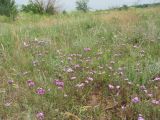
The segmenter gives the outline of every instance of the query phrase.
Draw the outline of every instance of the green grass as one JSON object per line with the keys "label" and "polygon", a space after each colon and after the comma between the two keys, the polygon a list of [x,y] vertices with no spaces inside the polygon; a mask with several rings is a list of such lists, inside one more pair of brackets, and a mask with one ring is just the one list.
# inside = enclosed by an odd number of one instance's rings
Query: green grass
{"label": "green grass", "polygon": [[[72,13],[64,15],[63,14],[52,16],[41,15],[36,15],[20,13],[16,21],[12,22],[2,16],[0,18],[0,119],[5,120],[35,120],[37,112],[43,112],[44,114],[45,120],[61,120],[65,119],[82,120],[138,120],[138,114],[142,114],[145,120],[160,120],[160,102],[157,106],[150,101],[155,100],[160,100],[160,81],[150,81],[159,77],[160,71],[160,12],[159,14],[160,6],[141,9],[139,8],[132,8],[127,10],[117,11],[118,10],[109,11],[82,13]],[[52,82],[56,79],[61,79],[64,83],[64,88],[60,89]],[[38,95],[36,92],[37,88],[43,88],[47,92],[43,95]],[[137,96],[141,101],[138,103],[133,103],[131,99]],[[35,87],[29,87],[27,83],[28,80],[35,82]],[[110,84],[121,88],[110,90],[108,86]],[[147,93],[140,89],[140,85],[146,85]],[[84,82],[85,86],[82,88],[77,88],[76,85]],[[72,68],[74,71],[70,73],[63,71],[68,68]],[[89,83],[85,83],[88,77],[94,78]],[[90,48],[91,50],[86,52],[83,48]],[[13,80],[13,84],[8,84],[8,80]],[[76,68],[73,67],[79,63],[80,68]],[[71,77],[76,77],[76,80],[71,80]],[[152,97],[148,97],[147,94],[152,94]],[[126,106],[123,111],[122,106]]]}

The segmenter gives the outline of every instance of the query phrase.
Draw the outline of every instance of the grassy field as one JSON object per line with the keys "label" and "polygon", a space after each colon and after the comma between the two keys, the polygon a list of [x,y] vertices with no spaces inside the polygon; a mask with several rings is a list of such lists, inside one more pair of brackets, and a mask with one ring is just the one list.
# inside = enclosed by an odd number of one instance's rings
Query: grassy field
{"label": "grassy field", "polygon": [[83,13],[79,13],[61,14],[53,16],[44,16],[20,13],[15,23],[10,21],[7,18],[0,16],[0,120],[88,120],[160,120],[160,11],[160,7],[151,7],[142,9],[138,8],[131,8],[127,10],[118,11],[118,10]]}

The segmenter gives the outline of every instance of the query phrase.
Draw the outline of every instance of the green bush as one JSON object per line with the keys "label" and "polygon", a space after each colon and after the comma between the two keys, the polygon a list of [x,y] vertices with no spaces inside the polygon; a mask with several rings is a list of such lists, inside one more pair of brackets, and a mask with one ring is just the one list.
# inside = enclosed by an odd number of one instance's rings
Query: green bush
{"label": "green bush", "polygon": [[15,19],[16,16],[18,12],[17,7],[15,4],[15,0],[0,0],[0,15],[4,15],[8,17],[12,17],[11,18]]}
{"label": "green bush", "polygon": [[89,9],[88,4],[89,0],[77,0],[76,3],[76,9],[79,11],[87,12]]}
{"label": "green bush", "polygon": [[149,4],[143,4],[141,5],[137,5],[134,7],[139,8],[145,8],[149,7]]}
{"label": "green bush", "polygon": [[28,5],[23,5],[22,7],[22,11],[27,12],[32,12],[38,14],[54,14],[58,12],[58,7],[56,5],[56,0],[30,0]]}
{"label": "green bush", "polygon": [[118,10],[128,10],[128,6],[126,5],[121,6],[123,7],[118,8]]}

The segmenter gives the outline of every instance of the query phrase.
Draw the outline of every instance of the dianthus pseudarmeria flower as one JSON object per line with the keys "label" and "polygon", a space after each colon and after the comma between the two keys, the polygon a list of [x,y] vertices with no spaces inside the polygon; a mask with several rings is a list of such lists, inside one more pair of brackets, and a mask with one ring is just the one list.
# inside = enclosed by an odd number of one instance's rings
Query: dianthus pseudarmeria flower
{"label": "dianthus pseudarmeria flower", "polygon": [[91,48],[84,48],[84,51],[88,52],[86,51],[91,51]]}
{"label": "dianthus pseudarmeria flower", "polygon": [[43,95],[47,92],[42,88],[38,88],[36,91],[37,94],[39,95]]}
{"label": "dianthus pseudarmeria flower", "polygon": [[134,97],[132,100],[133,103],[139,103],[140,101],[141,100],[137,97]]}
{"label": "dianthus pseudarmeria flower", "polygon": [[38,112],[36,115],[37,120],[44,120],[44,113],[42,112]]}
{"label": "dianthus pseudarmeria flower", "polygon": [[61,89],[64,88],[64,82],[61,80],[56,79],[56,80],[53,81],[53,82],[57,87]]}
{"label": "dianthus pseudarmeria flower", "polygon": [[28,80],[27,83],[29,87],[34,87],[35,85],[35,84],[32,80]]}
{"label": "dianthus pseudarmeria flower", "polygon": [[12,80],[8,80],[8,84],[13,84],[15,82]]}
{"label": "dianthus pseudarmeria flower", "polygon": [[145,120],[141,114],[139,114],[138,119],[139,120]]}

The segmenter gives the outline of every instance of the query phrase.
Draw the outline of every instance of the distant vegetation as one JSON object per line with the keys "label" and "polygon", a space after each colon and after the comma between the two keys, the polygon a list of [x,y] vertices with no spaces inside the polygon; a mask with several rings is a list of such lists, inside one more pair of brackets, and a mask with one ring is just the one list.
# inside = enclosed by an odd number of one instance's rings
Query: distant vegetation
{"label": "distant vegetation", "polygon": [[137,8],[142,8],[153,7],[160,6],[160,3],[154,3],[152,4],[143,4],[130,6],[124,5],[122,7],[116,8],[111,9],[114,10],[112,9],[122,10],[127,10],[132,7]]}
{"label": "distant vegetation", "polygon": [[23,5],[22,7],[22,11],[27,12],[32,12],[38,14],[49,14],[53,15],[57,13],[58,11],[58,7],[56,6],[57,4],[56,5],[57,0],[29,0],[29,4],[27,5]]}
{"label": "distant vegetation", "polygon": [[132,6],[136,8],[141,8],[152,7],[159,6],[160,4],[160,3],[154,3],[152,4],[148,4],[136,5]]}
{"label": "distant vegetation", "polygon": [[118,8],[118,10],[128,10],[129,7],[127,5],[123,5],[123,6]]}
{"label": "distant vegetation", "polygon": [[15,19],[16,16],[18,12],[17,7],[15,4],[15,0],[0,0],[0,15],[4,15],[11,18],[11,19]]}
{"label": "distant vegetation", "polygon": [[77,0],[76,3],[76,9],[79,11],[81,11],[85,12],[89,11],[89,9],[88,4],[89,0]]}
{"label": "distant vegetation", "polygon": [[[4,15],[12,19],[13,20],[15,20],[16,16],[17,16],[18,12],[25,12],[30,13],[28,12],[35,14],[43,14],[54,15],[58,13],[60,13],[60,8],[57,3],[59,1],[57,0],[28,0],[29,3],[26,5],[22,5],[21,10],[18,11],[18,6],[16,6],[15,1],[16,0],[0,0],[0,15]],[[89,0],[77,0],[76,3],[76,7],[77,11],[80,11],[87,12],[91,9],[88,6]],[[160,3],[152,3],[154,4],[150,4],[136,5],[132,6],[122,5],[124,6],[117,8],[113,8],[109,10],[112,10],[114,9],[119,10],[127,10],[131,7],[140,8],[144,8],[154,6],[152,7],[160,5]],[[65,10],[61,13],[66,14],[67,12]],[[100,11],[102,10],[98,10],[96,11]]]}

